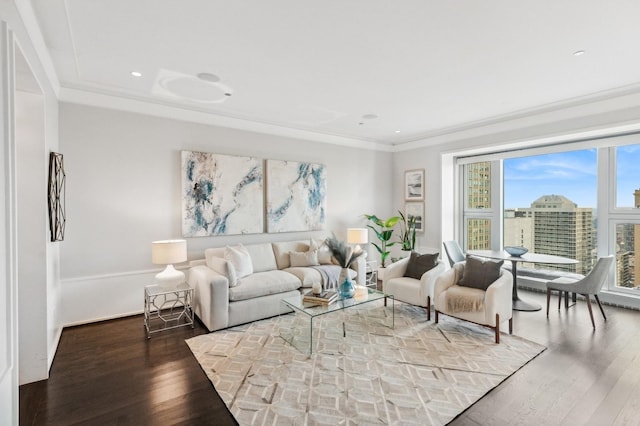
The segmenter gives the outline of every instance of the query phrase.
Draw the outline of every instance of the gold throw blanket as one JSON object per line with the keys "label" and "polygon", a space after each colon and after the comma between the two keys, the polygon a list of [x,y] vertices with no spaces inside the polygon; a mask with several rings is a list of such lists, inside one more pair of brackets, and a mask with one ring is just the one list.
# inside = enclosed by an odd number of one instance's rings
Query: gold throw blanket
{"label": "gold throw blanket", "polygon": [[478,312],[484,310],[484,300],[485,292],[479,289],[476,289],[455,285],[447,289],[447,308],[450,313],[465,312]]}

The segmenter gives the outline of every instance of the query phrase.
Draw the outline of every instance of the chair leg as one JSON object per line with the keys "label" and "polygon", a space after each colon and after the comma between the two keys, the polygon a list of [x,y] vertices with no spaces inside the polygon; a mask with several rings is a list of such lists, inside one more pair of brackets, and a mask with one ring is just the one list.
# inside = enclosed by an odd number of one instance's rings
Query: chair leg
{"label": "chair leg", "polygon": [[546,313],[547,319],[549,316],[549,310],[551,294],[551,289],[547,289],[547,306]]}
{"label": "chair leg", "polygon": [[591,304],[591,300],[588,294],[584,294],[584,295],[586,299],[587,305],[589,312],[592,325],[595,330],[595,324],[593,316],[592,308]]}
{"label": "chair leg", "polygon": [[437,309],[435,311],[435,323],[438,324],[439,317],[439,313]]}
{"label": "chair leg", "polygon": [[595,299],[597,302],[603,316],[605,321],[607,320],[606,316],[601,303],[597,294],[594,294]]}
{"label": "chair leg", "polygon": [[513,334],[513,317],[509,319],[509,334]]}
{"label": "chair leg", "polygon": [[495,336],[495,343],[498,344],[500,343],[500,318],[499,314],[496,314]]}
{"label": "chair leg", "polygon": [[561,304],[562,299],[563,291],[559,291],[558,294],[558,310],[560,310]]}
{"label": "chair leg", "polygon": [[427,321],[430,321],[431,317],[431,301],[430,296],[427,296]]}

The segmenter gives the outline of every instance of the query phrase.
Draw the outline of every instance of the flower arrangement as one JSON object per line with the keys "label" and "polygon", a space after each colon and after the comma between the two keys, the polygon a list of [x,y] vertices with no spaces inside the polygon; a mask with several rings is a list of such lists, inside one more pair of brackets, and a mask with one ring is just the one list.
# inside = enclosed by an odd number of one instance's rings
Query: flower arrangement
{"label": "flower arrangement", "polygon": [[364,255],[365,251],[361,249],[359,251],[355,251],[353,247],[349,246],[344,242],[339,240],[334,237],[330,237],[325,242],[331,251],[333,256],[340,266],[344,268],[349,268],[354,261],[361,256]]}

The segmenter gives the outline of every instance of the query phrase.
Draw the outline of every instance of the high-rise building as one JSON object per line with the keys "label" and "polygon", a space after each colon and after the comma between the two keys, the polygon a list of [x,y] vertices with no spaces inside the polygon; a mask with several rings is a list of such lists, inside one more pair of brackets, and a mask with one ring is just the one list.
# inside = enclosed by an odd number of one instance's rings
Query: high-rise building
{"label": "high-rise building", "polygon": [[580,263],[571,265],[545,265],[545,268],[555,268],[583,274],[587,274],[592,268],[594,263],[593,254],[594,242],[593,209],[579,207],[565,196],[559,195],[544,195],[535,200],[529,208],[518,209],[519,217],[513,217],[515,225],[505,226],[505,241],[517,241],[518,237],[513,235],[513,230],[520,232],[521,240],[525,240],[526,230],[530,224],[527,220],[532,221],[532,237],[529,237],[529,246],[523,244],[535,253],[554,255],[576,259]]}
{"label": "high-rise building", "polygon": [[[467,208],[472,209],[486,209],[491,208],[491,162],[479,162],[477,163],[469,164],[466,169],[467,189],[466,193],[467,197]],[[490,249],[491,239],[491,221],[486,219],[479,218],[467,219],[466,227],[467,231],[466,242],[466,250]]]}

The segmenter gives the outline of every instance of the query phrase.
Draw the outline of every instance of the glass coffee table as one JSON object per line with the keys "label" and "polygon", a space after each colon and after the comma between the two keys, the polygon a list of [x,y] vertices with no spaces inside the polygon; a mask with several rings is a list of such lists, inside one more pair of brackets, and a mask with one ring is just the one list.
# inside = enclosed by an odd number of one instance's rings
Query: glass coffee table
{"label": "glass coffee table", "polygon": [[[290,344],[300,350],[296,344],[298,340],[306,345],[308,337],[308,342],[309,354],[313,354],[313,346],[314,320],[328,314],[337,313],[369,303],[383,300],[385,308],[387,305],[387,299],[391,299],[391,325],[385,324],[390,328],[394,328],[395,324],[395,301],[393,296],[371,288],[360,287],[354,297],[345,299],[340,299],[330,304],[323,304],[303,302],[303,295],[282,299],[281,302],[289,308],[297,315],[299,314],[309,320],[308,335],[306,335],[306,330],[300,330],[299,327],[293,327],[287,331],[280,327],[280,336]],[[343,337],[346,337],[346,328],[343,320],[342,327]],[[304,337],[300,338],[301,333]]]}

